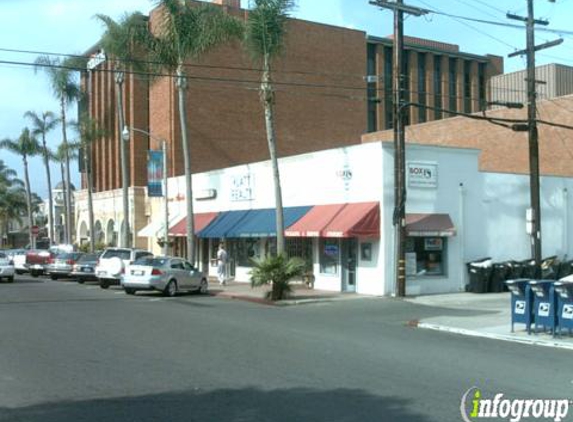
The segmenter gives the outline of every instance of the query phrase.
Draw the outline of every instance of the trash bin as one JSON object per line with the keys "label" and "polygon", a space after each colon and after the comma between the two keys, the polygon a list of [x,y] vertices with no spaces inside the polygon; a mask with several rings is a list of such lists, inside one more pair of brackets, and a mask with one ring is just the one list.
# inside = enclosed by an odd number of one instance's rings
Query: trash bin
{"label": "trash bin", "polygon": [[475,293],[486,293],[489,289],[489,284],[492,271],[492,266],[490,258],[485,258],[480,260],[471,262],[467,264],[468,271],[469,275],[469,286],[468,291]]}
{"label": "trash bin", "polygon": [[527,259],[529,260],[520,261],[523,266],[522,276],[523,278],[527,278],[533,280],[541,278],[534,260]]}
{"label": "trash bin", "polygon": [[531,325],[533,321],[533,310],[532,303],[533,301],[531,289],[529,284],[530,280],[528,279],[515,279],[513,280],[507,280],[505,283],[511,293],[511,332],[514,332],[514,323],[520,323],[525,324],[527,332],[529,335],[531,331]]}
{"label": "trash bin", "polygon": [[559,280],[572,274],[573,274],[573,261],[569,260],[571,261],[564,261],[560,263],[559,267],[559,271],[557,277],[558,281]]}
{"label": "trash bin", "polygon": [[550,280],[531,280],[529,284],[533,295],[534,330],[535,333],[539,332],[537,327],[542,326],[545,332],[548,327],[554,335],[557,323],[556,300],[554,286],[553,287],[554,281]]}
{"label": "trash bin", "polygon": [[513,261],[508,261],[508,264],[510,268],[507,279],[510,280],[515,280],[520,279],[522,278],[523,270],[524,266],[522,262],[511,260]]}
{"label": "trash bin", "polygon": [[573,282],[558,281],[554,283],[555,294],[557,299],[557,328],[556,334],[560,335],[562,329],[567,328],[571,336],[573,328]]}
{"label": "trash bin", "polygon": [[492,265],[492,269],[488,291],[496,293],[502,292],[504,291],[505,283],[511,271],[511,268],[509,262],[503,262],[499,263],[495,263]]}
{"label": "trash bin", "polygon": [[552,256],[544,259],[541,264],[541,272],[540,277],[544,280],[556,280],[558,276],[559,271],[560,263],[556,256]]}

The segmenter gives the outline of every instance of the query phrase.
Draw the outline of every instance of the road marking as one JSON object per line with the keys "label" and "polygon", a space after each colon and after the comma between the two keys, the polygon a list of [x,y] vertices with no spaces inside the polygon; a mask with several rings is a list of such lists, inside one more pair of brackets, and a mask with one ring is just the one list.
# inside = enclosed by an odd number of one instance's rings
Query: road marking
{"label": "road marking", "polygon": [[149,302],[156,302],[163,301],[163,299],[157,298],[151,298],[153,299],[148,299]]}
{"label": "road marking", "polygon": [[117,291],[115,292],[113,293],[117,295],[124,294],[124,292],[119,291]]}

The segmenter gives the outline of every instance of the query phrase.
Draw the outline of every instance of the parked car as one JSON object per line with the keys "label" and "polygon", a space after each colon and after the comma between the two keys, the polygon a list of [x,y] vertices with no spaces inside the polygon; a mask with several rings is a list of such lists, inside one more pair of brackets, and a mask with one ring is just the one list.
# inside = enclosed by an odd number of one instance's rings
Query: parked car
{"label": "parked car", "polygon": [[56,254],[48,250],[29,250],[26,254],[26,265],[30,273],[33,277],[37,277],[46,273],[46,268],[51,262],[55,258]]}
{"label": "parked car", "polygon": [[0,252],[0,280],[5,279],[11,283],[15,280],[14,279],[15,270],[13,260],[8,257],[4,252]]}
{"label": "parked car", "polygon": [[177,293],[181,291],[197,291],[203,293],[207,293],[208,289],[208,283],[207,278],[204,273],[194,268],[191,263],[181,258],[173,257],[144,257],[127,266],[121,279],[121,283],[124,289],[127,294],[134,294],[139,290],[155,290],[163,292],[164,295],[172,297]]}
{"label": "parked car", "polygon": [[61,253],[57,255],[46,267],[46,272],[52,280],[56,280],[62,278],[69,277],[73,269],[73,267],[78,260],[83,254],[78,252],[74,252],[70,253]]}
{"label": "parked car", "polygon": [[73,279],[76,279],[78,283],[82,284],[86,281],[97,281],[95,270],[100,254],[83,254],[77,261],[73,267],[72,271],[70,275]]}
{"label": "parked car", "polygon": [[121,276],[124,272],[126,266],[141,258],[154,256],[150,252],[140,249],[118,248],[107,248],[101,255],[96,266],[96,275],[99,281],[101,288],[105,289],[112,285],[119,285],[120,283]]}
{"label": "parked car", "polygon": [[28,268],[26,264],[26,256],[27,250],[23,249],[17,249],[12,251],[12,261],[13,259],[16,274],[23,274],[28,272]]}

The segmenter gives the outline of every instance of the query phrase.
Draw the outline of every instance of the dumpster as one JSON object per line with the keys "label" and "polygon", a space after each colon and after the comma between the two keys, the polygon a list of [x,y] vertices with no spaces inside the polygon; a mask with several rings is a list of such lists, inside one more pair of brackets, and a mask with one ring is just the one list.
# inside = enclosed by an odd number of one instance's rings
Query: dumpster
{"label": "dumpster", "polygon": [[467,264],[468,271],[469,275],[469,286],[468,291],[475,293],[486,293],[489,289],[490,278],[492,273],[492,266],[490,258],[484,258],[477,261],[473,261]]}
{"label": "dumpster", "polygon": [[514,323],[520,323],[524,324],[529,335],[531,331],[531,325],[533,321],[533,301],[531,289],[529,285],[530,279],[516,279],[514,280],[507,280],[505,283],[508,289],[511,293],[511,332],[514,332]]}
{"label": "dumpster", "polygon": [[557,298],[557,323],[558,329],[556,334],[560,335],[563,328],[568,329],[569,334],[572,335],[573,325],[573,282],[558,281],[554,283],[555,294]]}
{"label": "dumpster", "polygon": [[499,263],[493,263],[488,292],[494,292],[498,293],[504,291],[505,283],[509,276],[511,272],[511,267],[509,262],[503,262]]}
{"label": "dumpster", "polygon": [[554,287],[553,285],[554,281],[550,280],[531,280],[529,283],[533,297],[534,328],[534,332],[537,333],[539,325],[543,327],[545,332],[548,328],[554,335],[557,324],[556,300]]}

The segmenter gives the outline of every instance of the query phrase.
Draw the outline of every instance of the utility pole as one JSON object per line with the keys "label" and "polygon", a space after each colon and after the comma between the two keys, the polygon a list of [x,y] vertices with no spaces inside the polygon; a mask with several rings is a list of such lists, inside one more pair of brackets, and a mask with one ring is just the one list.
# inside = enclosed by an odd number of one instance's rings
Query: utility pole
{"label": "utility pole", "polygon": [[393,56],[393,112],[394,152],[394,205],[393,222],[395,234],[395,295],[403,298],[406,294],[406,263],[405,256],[406,234],[405,217],[406,193],[406,174],[405,137],[403,112],[406,105],[404,101],[404,81],[406,77],[403,63],[404,39],[403,29],[404,19],[404,13],[419,16],[428,13],[428,11],[403,4],[403,0],[371,0],[370,3],[383,9],[388,9],[394,11]]}
{"label": "utility pole", "polygon": [[[512,53],[507,57],[513,57],[523,55],[527,55],[527,85],[528,107],[528,122],[527,126],[529,145],[530,187],[530,216],[527,217],[531,219],[531,253],[537,267],[541,266],[542,254],[541,221],[540,190],[539,157],[538,132],[536,114],[536,102],[537,96],[536,92],[535,51],[554,46],[560,44],[563,40],[561,39],[535,46],[535,24],[547,26],[549,22],[542,20],[536,20],[534,17],[534,11],[533,0],[527,0],[528,16],[523,17],[507,13],[509,19],[519,20],[526,23],[526,36],[527,38],[526,49]],[[551,3],[555,0],[549,0]]]}

